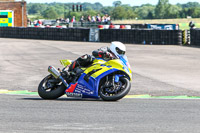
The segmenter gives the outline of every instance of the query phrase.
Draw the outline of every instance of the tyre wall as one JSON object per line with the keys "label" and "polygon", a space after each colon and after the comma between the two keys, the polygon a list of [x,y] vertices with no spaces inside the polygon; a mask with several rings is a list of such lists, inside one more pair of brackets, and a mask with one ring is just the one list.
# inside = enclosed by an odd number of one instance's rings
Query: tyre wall
{"label": "tyre wall", "polygon": [[200,46],[200,29],[191,29],[190,32],[190,40],[191,38],[190,42],[191,40],[191,45],[198,46]]}
{"label": "tyre wall", "polygon": [[147,30],[129,29],[131,30],[123,29],[102,29],[104,30],[100,30],[100,38],[99,36],[100,42],[120,41],[124,43],[137,44],[166,44],[177,45],[181,45],[182,43],[182,31],[180,30]]}
{"label": "tyre wall", "polygon": [[89,29],[77,28],[62,28],[64,29],[58,28],[28,28],[10,27],[1,27],[0,30],[0,37],[7,38],[13,38],[30,39],[34,39],[51,40],[58,40],[75,41],[89,41]]}
{"label": "tyre wall", "polygon": [[[98,31],[99,37],[99,42],[103,42],[120,41],[124,43],[137,44],[164,44],[181,45],[182,43],[182,31],[180,30],[158,30],[132,29],[103,29]],[[53,40],[57,40],[76,41],[89,41],[90,32],[90,28],[35,28],[37,27],[31,28],[9,27],[1,27],[0,30],[0,37],[7,38],[13,38],[30,39],[34,39]]]}

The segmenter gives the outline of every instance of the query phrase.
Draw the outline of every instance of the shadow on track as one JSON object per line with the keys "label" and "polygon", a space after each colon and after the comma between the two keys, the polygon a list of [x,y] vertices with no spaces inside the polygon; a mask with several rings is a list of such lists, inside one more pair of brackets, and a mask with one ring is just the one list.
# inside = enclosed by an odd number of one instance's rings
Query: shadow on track
{"label": "shadow on track", "polygon": [[[99,102],[108,102],[108,101],[104,101],[100,99],[86,99],[82,98],[84,99],[78,98],[62,98],[51,100],[47,100],[40,98],[22,98],[19,100],[24,100],[39,101],[89,101],[94,102],[92,101]],[[109,101],[111,102],[117,102],[115,101]]]}

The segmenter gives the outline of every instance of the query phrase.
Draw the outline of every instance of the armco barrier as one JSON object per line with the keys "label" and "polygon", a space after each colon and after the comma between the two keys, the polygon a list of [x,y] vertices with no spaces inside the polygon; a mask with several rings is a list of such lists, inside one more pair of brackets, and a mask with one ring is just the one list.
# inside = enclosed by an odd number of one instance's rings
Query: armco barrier
{"label": "armco barrier", "polygon": [[181,45],[182,43],[182,31],[180,30],[152,30],[126,29],[102,29],[104,30],[100,30],[99,36],[100,42],[107,42],[116,41],[120,41],[124,43],[137,44],[166,44]]}
{"label": "armco barrier", "polygon": [[89,33],[90,29],[80,28],[62,28],[64,29],[58,28],[28,28],[10,27],[1,27],[0,30],[0,37],[9,38],[14,38],[31,39],[35,39],[52,40],[58,40],[75,41],[89,41]]}
{"label": "armco barrier", "polygon": [[191,29],[190,32],[191,45],[198,46],[200,46],[200,29]]}

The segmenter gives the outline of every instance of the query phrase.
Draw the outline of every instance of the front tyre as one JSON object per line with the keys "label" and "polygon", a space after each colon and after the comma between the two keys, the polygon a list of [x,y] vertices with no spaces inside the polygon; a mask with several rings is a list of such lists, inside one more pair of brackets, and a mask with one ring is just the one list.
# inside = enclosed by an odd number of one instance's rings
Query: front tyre
{"label": "front tyre", "polygon": [[116,101],[122,98],[126,95],[127,95],[130,90],[131,86],[129,79],[126,77],[122,77],[120,78],[118,83],[117,84],[116,82],[114,86],[107,88],[109,87],[100,86],[99,94],[102,99],[106,101]]}
{"label": "front tyre", "polygon": [[41,98],[46,99],[56,99],[60,97],[65,94],[65,89],[66,89],[64,85],[65,84],[61,84],[63,83],[53,77],[52,75],[49,75],[43,79],[40,83],[38,87],[38,93]]}

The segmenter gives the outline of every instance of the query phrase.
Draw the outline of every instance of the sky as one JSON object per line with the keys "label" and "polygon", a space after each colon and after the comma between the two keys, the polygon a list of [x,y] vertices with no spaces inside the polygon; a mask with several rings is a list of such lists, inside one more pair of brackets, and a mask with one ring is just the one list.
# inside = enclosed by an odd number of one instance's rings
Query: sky
{"label": "sky", "polygon": [[[119,1],[117,0],[24,0],[28,2],[28,3],[32,2],[30,3],[44,3],[48,2],[46,3],[57,2],[67,3],[71,3],[82,2],[80,3],[87,2],[92,3],[99,2],[105,6],[112,6],[112,3],[115,1]],[[140,5],[149,3],[155,5],[158,3],[158,0],[119,0],[123,3],[121,4],[130,4],[132,6],[140,6]],[[200,0],[169,0],[170,5],[171,4],[174,4],[181,3],[181,4],[189,2],[199,2],[200,4]]]}

